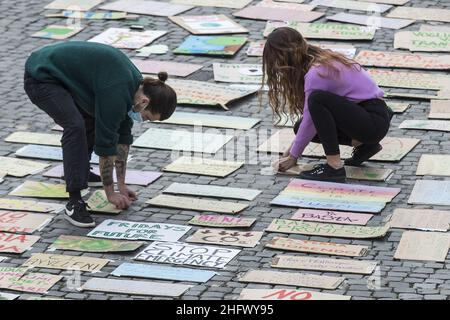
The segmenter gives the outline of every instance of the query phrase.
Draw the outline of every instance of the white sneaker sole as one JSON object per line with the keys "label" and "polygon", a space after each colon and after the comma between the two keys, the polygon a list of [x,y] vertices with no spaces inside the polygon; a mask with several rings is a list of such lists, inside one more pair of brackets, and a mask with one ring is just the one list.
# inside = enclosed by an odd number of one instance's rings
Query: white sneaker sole
{"label": "white sneaker sole", "polygon": [[95,222],[89,223],[82,223],[77,221],[73,219],[65,212],[64,213],[64,219],[66,220],[73,225],[79,227],[84,228],[88,228],[95,227]]}

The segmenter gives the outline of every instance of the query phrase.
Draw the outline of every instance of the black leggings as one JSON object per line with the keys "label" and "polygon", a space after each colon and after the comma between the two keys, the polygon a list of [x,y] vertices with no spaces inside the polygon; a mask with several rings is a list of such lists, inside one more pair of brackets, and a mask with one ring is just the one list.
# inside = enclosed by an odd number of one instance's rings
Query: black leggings
{"label": "black leggings", "polygon": [[[336,155],[340,154],[339,145],[347,145],[351,146],[353,139],[365,144],[372,144],[379,143],[387,134],[393,114],[382,99],[372,99],[357,103],[350,101],[345,98],[329,92],[318,90],[311,93],[308,100],[308,105],[312,120],[317,131],[317,135],[311,141],[322,144],[326,155]],[[301,120],[294,125],[294,132],[297,133]]]}

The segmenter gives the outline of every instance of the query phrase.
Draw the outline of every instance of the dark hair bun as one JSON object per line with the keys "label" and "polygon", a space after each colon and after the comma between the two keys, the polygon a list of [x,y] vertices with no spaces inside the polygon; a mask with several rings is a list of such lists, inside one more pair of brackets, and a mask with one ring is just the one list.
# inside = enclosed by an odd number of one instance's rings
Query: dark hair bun
{"label": "dark hair bun", "polygon": [[159,72],[158,75],[158,79],[163,82],[165,82],[168,78],[168,73],[163,71],[161,72]]}

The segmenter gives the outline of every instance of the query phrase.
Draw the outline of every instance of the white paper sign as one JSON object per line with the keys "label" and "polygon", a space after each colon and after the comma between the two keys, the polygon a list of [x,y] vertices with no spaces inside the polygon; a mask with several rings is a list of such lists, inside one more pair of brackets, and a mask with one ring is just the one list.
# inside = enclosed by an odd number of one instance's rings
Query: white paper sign
{"label": "white paper sign", "polygon": [[138,49],[143,47],[149,44],[167,33],[167,31],[156,30],[142,31],[134,31],[124,28],[110,28],[105,31],[89,40],[89,42],[95,42],[104,44],[112,46],[116,48],[129,49]]}
{"label": "white paper sign", "polygon": [[261,192],[260,190],[239,188],[226,187],[210,185],[189,184],[177,183],[172,183],[168,188],[163,191],[165,193],[188,195],[223,198],[234,199],[239,199],[246,200],[250,201],[256,198]]}

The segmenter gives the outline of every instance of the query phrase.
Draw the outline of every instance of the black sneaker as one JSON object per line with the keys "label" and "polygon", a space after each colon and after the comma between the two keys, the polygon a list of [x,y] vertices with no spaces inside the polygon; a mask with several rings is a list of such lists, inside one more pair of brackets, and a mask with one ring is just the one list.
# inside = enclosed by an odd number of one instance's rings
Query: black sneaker
{"label": "black sneaker", "polygon": [[95,227],[95,223],[90,215],[87,210],[87,204],[82,200],[80,200],[72,204],[71,200],[67,205],[66,204],[64,218],[72,224],[78,227],[86,228],[91,227]]}
{"label": "black sneaker", "polygon": [[346,172],[344,167],[339,169],[335,169],[327,164],[320,164],[315,166],[312,170],[302,171],[299,176],[303,179],[312,180],[331,182],[346,183]]}
{"label": "black sneaker", "polygon": [[382,146],[378,143],[376,144],[363,144],[357,147],[353,147],[352,157],[344,161],[345,165],[352,166],[361,166],[362,163],[368,160],[377,153],[382,150]]}
{"label": "black sneaker", "polygon": [[99,187],[103,186],[102,181],[100,176],[96,174],[91,171],[89,172],[88,181],[88,186],[91,187]]}

